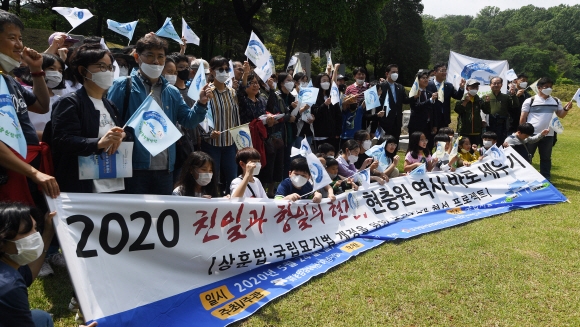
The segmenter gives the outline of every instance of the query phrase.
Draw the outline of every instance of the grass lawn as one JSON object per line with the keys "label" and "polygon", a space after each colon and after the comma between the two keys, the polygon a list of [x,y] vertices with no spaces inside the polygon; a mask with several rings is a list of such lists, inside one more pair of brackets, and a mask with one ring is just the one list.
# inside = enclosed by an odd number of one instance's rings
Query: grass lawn
{"label": "grass lawn", "polygon": [[[251,317],[233,326],[242,327],[273,326],[533,326],[580,326],[580,225],[578,221],[580,210],[580,168],[575,167],[580,161],[580,140],[579,109],[576,105],[563,122],[566,132],[559,136],[553,155],[552,182],[571,202],[517,211],[461,225],[408,240],[388,243],[360,255],[267,305]],[[65,269],[58,269],[55,276],[35,281],[29,292],[31,307],[46,310],[54,314],[56,326],[74,326],[73,315],[66,309],[73,291]],[[536,155],[534,162],[536,169],[539,161]]]}

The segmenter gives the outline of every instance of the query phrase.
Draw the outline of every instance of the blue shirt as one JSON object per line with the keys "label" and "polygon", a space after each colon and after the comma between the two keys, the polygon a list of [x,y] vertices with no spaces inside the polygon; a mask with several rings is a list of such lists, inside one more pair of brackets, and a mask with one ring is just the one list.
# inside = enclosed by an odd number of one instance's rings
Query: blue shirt
{"label": "blue shirt", "polygon": [[395,82],[391,83],[390,84],[387,80],[388,85],[389,84],[391,91],[392,96],[393,98],[393,102],[396,103],[397,101],[396,97],[396,93]]}
{"label": "blue shirt", "polygon": [[[280,196],[284,197],[291,194],[295,193],[301,196],[305,194],[309,193],[313,191],[313,187],[311,183],[309,182],[308,182],[299,189],[296,188],[292,183],[290,179],[291,178],[286,178],[280,183],[276,192],[276,196]],[[309,198],[313,196],[313,194],[311,194]]]}
{"label": "blue shirt", "polygon": [[0,260],[0,326],[35,327],[30,310],[28,298],[27,288],[32,282],[32,274],[28,266],[22,266],[17,270]]}

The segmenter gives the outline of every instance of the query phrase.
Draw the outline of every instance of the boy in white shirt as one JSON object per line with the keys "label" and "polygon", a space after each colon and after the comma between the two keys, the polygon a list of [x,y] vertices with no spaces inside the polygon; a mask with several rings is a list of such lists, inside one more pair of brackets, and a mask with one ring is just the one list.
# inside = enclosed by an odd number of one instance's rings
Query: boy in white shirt
{"label": "boy in white shirt", "polygon": [[263,198],[268,198],[264,189],[259,179],[255,176],[259,174],[261,167],[261,158],[260,154],[256,149],[247,147],[238,151],[236,155],[236,161],[242,169],[243,173],[232,181],[230,185],[231,198],[240,197]]}

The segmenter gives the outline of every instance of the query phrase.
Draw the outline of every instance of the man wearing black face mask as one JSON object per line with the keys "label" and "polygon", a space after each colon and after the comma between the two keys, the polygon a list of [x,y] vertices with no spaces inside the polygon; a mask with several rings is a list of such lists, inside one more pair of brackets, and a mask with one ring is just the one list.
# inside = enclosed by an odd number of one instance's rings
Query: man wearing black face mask
{"label": "man wearing black face mask", "polygon": [[191,108],[196,102],[188,96],[188,89],[185,83],[189,80],[190,70],[188,59],[186,56],[179,54],[174,54],[170,56],[175,62],[176,67],[177,71],[177,79],[174,85],[179,91],[187,105]]}

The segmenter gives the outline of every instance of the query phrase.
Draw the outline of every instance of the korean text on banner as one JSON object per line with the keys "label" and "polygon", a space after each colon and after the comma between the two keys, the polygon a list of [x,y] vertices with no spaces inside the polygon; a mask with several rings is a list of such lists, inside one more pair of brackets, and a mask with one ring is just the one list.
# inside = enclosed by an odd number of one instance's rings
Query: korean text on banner
{"label": "korean text on banner", "polygon": [[0,75],[0,140],[20,154],[25,159],[27,155],[27,144],[13,104],[13,96],[10,94],[4,77]]}
{"label": "korean text on banner", "polygon": [[150,94],[141,105],[129,119],[126,124],[134,129],[137,140],[150,152],[152,156],[155,156],[179,140],[182,135],[156,102]]}
{"label": "korean text on banner", "polygon": [[339,195],[335,201],[316,204],[309,201],[288,202],[265,199],[203,199],[192,197],[137,195],[62,193],[58,199],[47,198],[50,208],[57,211],[54,222],[76,293],[86,319],[98,321],[100,327],[168,326],[177,327],[191,326],[192,319],[200,326],[225,326],[250,315],[268,302],[284,294],[360,252],[376,246],[376,241],[410,237],[521,208],[566,201],[565,197],[511,148],[507,148],[505,165],[498,165],[488,158],[467,167],[463,167],[452,173],[429,173],[423,176],[407,176],[394,179],[383,185],[373,185],[367,189]]}

